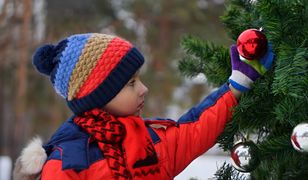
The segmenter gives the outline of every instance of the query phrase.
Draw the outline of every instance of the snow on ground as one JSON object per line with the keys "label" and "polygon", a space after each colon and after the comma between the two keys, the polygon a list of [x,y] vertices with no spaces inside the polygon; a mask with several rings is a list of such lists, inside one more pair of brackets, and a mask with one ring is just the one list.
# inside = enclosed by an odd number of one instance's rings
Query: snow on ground
{"label": "snow on ground", "polygon": [[[231,163],[231,159],[229,154],[225,152],[218,148],[217,144],[204,154],[199,157],[192,162],[188,167],[177,176],[176,175],[175,180],[188,180],[192,178],[192,179],[203,180],[215,180],[214,175],[219,168],[224,164],[224,162],[232,164]],[[242,175],[248,179],[249,179],[249,173],[241,173]]]}
{"label": "snow on ground", "polygon": [[231,163],[231,161],[230,157],[227,153],[221,152],[223,151],[219,149],[217,145],[211,149],[203,155],[194,160],[188,167],[177,176],[176,175],[175,180],[188,180],[192,178],[200,180],[207,180],[213,178],[217,170],[222,166],[224,162]]}
{"label": "snow on ground", "polygon": [[228,156],[212,155],[203,155],[196,159],[182,172],[179,175],[175,177],[175,180],[188,180],[191,178],[200,180],[204,180],[213,179],[215,172],[222,166],[225,161],[230,163],[230,159]]}
{"label": "snow on ground", "polygon": [[7,156],[0,156],[0,180],[9,180],[11,179],[12,163],[11,159]]}

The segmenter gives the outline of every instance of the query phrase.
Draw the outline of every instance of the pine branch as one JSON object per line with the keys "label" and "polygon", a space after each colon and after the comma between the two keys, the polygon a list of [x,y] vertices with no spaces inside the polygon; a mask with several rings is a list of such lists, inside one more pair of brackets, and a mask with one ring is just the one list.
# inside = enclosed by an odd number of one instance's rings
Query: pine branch
{"label": "pine branch", "polygon": [[276,68],[273,86],[273,94],[282,94],[287,96],[291,96],[297,98],[304,98],[305,92],[308,85],[308,49],[302,48],[293,49],[287,45],[283,45],[279,48],[284,49],[284,50],[279,51],[277,60],[276,64]]}
{"label": "pine branch", "polygon": [[253,179],[275,179],[292,180],[303,179],[303,177],[307,177],[308,173],[307,169],[308,165],[307,164],[308,156],[307,154],[303,154],[298,152],[293,149],[289,149],[289,150],[282,151],[281,153],[273,155],[268,159],[270,160],[263,160],[257,169],[251,173]]}
{"label": "pine branch", "polygon": [[215,180],[244,180],[246,179],[244,175],[239,173],[240,172],[235,169],[229,164],[228,164],[225,162],[222,166],[215,174]]}
{"label": "pine branch", "polygon": [[289,133],[281,136],[277,136],[269,138],[258,145],[258,147],[260,151],[261,156],[260,159],[267,159],[272,156],[276,155],[284,151],[289,151],[287,150],[293,149],[291,143],[290,139],[290,135]]}
{"label": "pine branch", "polygon": [[[274,112],[276,116],[277,123],[284,124],[288,124],[293,127],[298,124],[302,122],[307,121],[308,111],[308,101],[303,101],[297,98],[289,97],[282,97],[280,101],[275,103],[274,110]],[[306,95],[306,100],[307,98],[307,93]]]}
{"label": "pine branch", "polygon": [[209,42],[205,42],[196,38],[197,37],[187,36],[182,41],[181,45],[188,55],[185,59],[181,60],[179,64],[179,68],[182,73],[187,76],[191,77],[196,75],[202,73],[207,77],[208,81],[215,85],[219,85],[223,84],[231,73],[230,68],[231,70],[230,58],[228,49],[221,46],[216,46]]}
{"label": "pine branch", "polygon": [[307,26],[308,19],[307,0],[290,1],[272,0],[270,1],[258,1],[256,8],[261,17],[264,24],[265,29],[268,34],[268,38],[278,46],[283,41],[296,48],[299,44],[303,44],[303,41],[306,41],[304,37],[307,32],[304,27]]}
{"label": "pine branch", "polygon": [[228,29],[230,37],[234,40],[236,40],[240,33],[249,28],[256,28],[265,27],[260,18],[255,18],[258,17],[256,10],[251,0],[231,0],[224,15],[220,17],[222,21]]}
{"label": "pine branch", "polygon": [[[257,135],[256,142],[260,152],[261,163],[257,169],[252,173],[252,179],[301,179],[308,176],[308,154],[295,151],[291,144],[290,137],[293,129],[297,124],[308,121],[308,25],[308,0],[260,0],[256,1],[246,0],[230,0],[226,12],[221,18],[228,30],[231,38],[235,41],[241,32],[249,28],[256,28],[263,27],[269,42],[273,44],[275,55],[274,66],[261,78],[254,83],[252,90],[242,96],[239,104],[234,110],[232,121],[228,123],[224,131],[218,139],[219,146],[226,151],[230,150],[233,146],[235,138],[240,134],[250,134]],[[226,80],[230,72],[231,67],[227,49],[217,47],[212,44],[190,37],[182,44],[189,55],[186,63],[185,60],[182,66],[184,73],[189,71],[192,74],[204,73],[208,78],[209,81],[219,84]],[[232,179],[232,167],[225,165],[217,172],[216,176],[220,179]],[[223,76],[216,75],[222,70]]]}

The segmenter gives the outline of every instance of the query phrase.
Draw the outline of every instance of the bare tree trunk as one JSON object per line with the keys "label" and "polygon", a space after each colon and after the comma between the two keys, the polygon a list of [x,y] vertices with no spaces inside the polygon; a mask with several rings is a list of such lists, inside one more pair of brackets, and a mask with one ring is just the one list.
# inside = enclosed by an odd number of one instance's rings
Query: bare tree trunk
{"label": "bare tree trunk", "polygon": [[30,123],[25,121],[26,119],[25,114],[26,116],[26,104],[27,98],[26,100],[27,78],[27,67],[29,55],[30,39],[30,28],[32,12],[32,0],[22,0],[23,11],[22,16],[22,23],[20,31],[19,48],[18,46],[19,52],[19,57],[17,63],[17,90],[15,99],[16,115],[15,127],[14,132],[15,152],[13,152],[13,157],[16,157],[19,152],[24,141],[25,129],[24,127],[25,123]]}
{"label": "bare tree trunk", "polygon": [[8,2],[8,0],[4,0],[1,11],[2,13],[0,15],[0,24],[2,24],[4,20],[5,19],[7,14],[6,11],[7,6]]}
{"label": "bare tree trunk", "polygon": [[7,52],[10,46],[9,40],[10,36],[7,29],[9,29],[7,26],[8,23],[7,8],[9,0],[4,0],[4,1],[1,8],[0,21],[0,27],[1,31],[0,40],[0,60],[1,58],[0,65],[0,85],[1,83],[0,90],[0,154],[3,155],[8,155],[10,151],[9,150],[9,134],[11,127],[11,123],[9,118],[7,118],[6,110],[8,106],[7,101],[7,93],[6,93],[8,88],[6,84],[7,77],[7,64],[6,59],[10,59],[7,56]]}
{"label": "bare tree trunk", "polygon": [[[151,113],[156,116],[164,116],[166,109],[167,102],[166,99],[171,98],[167,95],[171,92],[167,92],[166,89],[170,84],[166,78],[165,72],[167,67],[170,62],[166,61],[168,57],[166,56],[169,54],[171,42],[170,38],[172,37],[171,25],[173,25],[169,16],[170,7],[173,1],[167,0],[169,1],[161,1],[161,13],[157,20],[158,20],[159,31],[157,44],[156,51],[153,52],[153,59],[151,67],[152,67],[155,73],[154,77],[154,81],[160,83],[160,87],[150,87],[154,90],[151,92],[157,92],[157,94],[153,94],[155,98],[151,99],[152,107],[151,109],[153,109]],[[156,90],[153,88],[161,88],[162,86],[164,89],[164,93],[161,93],[161,90]]]}
{"label": "bare tree trunk", "polygon": [[[5,137],[4,130],[5,123],[4,120],[4,111],[3,107],[4,101],[4,96],[3,87],[5,86],[0,86],[0,155],[4,155],[2,154],[6,153],[5,146],[6,148],[5,143],[3,137]],[[4,68],[2,67],[4,67],[3,63],[0,62],[0,84],[3,85],[4,83],[4,72],[3,74]],[[2,51],[1,49],[0,53]]]}

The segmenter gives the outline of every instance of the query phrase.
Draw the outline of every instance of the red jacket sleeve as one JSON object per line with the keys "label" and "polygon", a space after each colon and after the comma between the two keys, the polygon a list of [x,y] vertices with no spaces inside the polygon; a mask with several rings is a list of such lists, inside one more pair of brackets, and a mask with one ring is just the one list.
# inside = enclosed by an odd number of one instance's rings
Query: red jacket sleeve
{"label": "red jacket sleeve", "polygon": [[189,165],[189,163],[212,147],[216,142],[217,137],[222,133],[227,122],[231,119],[232,113],[232,108],[237,105],[237,101],[226,83],[219,89],[211,94],[198,105],[194,107],[179,119],[177,126],[170,127],[163,131],[160,129],[156,131],[161,137],[162,141],[168,152],[169,166],[174,177]]}

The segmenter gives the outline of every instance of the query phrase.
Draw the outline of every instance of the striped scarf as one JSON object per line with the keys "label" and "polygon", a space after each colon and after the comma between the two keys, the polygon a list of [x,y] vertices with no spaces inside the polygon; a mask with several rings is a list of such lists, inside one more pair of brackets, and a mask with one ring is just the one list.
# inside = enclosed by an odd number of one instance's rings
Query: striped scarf
{"label": "striped scarf", "polygon": [[120,180],[129,179],[142,179],[149,175],[160,174],[160,169],[156,152],[151,139],[141,118],[133,116],[122,118],[116,118],[103,110],[97,109],[93,109],[75,117],[73,122],[90,134],[92,139],[96,141],[103,154],[107,161],[107,163],[113,174],[114,179]]}

